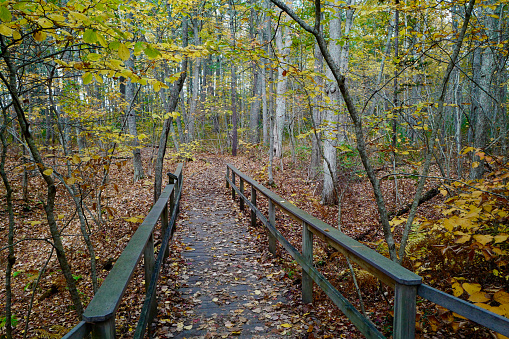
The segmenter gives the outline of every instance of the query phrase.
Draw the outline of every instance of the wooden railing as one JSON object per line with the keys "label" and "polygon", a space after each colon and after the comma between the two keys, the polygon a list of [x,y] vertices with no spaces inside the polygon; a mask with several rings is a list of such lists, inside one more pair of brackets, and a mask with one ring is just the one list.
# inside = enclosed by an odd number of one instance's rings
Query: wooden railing
{"label": "wooden railing", "polygon": [[[231,186],[232,200],[238,193],[241,210],[247,204],[251,210],[251,224],[255,227],[257,218],[267,227],[269,234],[269,251],[275,254],[277,240],[302,268],[302,299],[306,304],[313,301],[313,282],[316,283],[361,332],[368,338],[384,338],[372,322],[363,315],[313,266],[313,235],[318,237],[375,276],[381,281],[395,289],[393,332],[393,339],[409,339],[415,337],[416,299],[418,295],[469,319],[504,335],[509,337],[509,319],[503,317],[435,289],[422,283],[422,278],[375,251],[347,236],[337,229],[310,215],[277,195],[240,171],[230,164],[227,164],[226,183],[227,188]],[[302,224],[302,254],[276,229],[275,215],[276,207]],[[268,219],[257,207],[257,191],[268,199]],[[251,186],[250,200],[245,195],[245,182]],[[239,182],[238,188],[235,181],[238,176]]]}
{"label": "wooden railing", "polygon": [[[126,289],[143,254],[144,261],[146,296],[138,323],[133,338],[143,338],[147,327],[152,321],[157,311],[157,301],[155,295],[157,283],[161,267],[169,254],[168,245],[174,232],[176,219],[179,213],[179,205],[182,188],[182,171],[183,165],[179,164],[175,173],[168,173],[169,182],[143,222],[132,237],[124,250],[83,314],[83,320],[63,337],[69,339],[81,339],[91,333],[93,338],[115,338],[115,316]],[[156,259],[154,255],[154,240],[153,235],[154,229],[159,219],[161,219],[162,235],[162,242]]]}

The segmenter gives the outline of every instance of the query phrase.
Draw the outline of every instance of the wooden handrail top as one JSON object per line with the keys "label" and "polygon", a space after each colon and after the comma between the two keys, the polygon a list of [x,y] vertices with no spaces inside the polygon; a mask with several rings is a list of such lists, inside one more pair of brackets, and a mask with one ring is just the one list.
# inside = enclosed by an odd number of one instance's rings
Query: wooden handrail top
{"label": "wooden handrail top", "polygon": [[[169,200],[171,194],[175,188],[175,184],[169,184],[163,190],[158,200],[153,206],[147,216],[132,237],[103,283],[86,309],[83,315],[83,320],[92,323],[105,321],[114,317],[119,306],[128,284],[144,252],[145,247],[152,234],[153,230]],[[177,168],[175,175],[179,177],[182,170],[182,163]]]}
{"label": "wooden handrail top", "polygon": [[372,273],[376,275],[382,274],[379,278],[391,285],[397,284],[406,285],[419,285],[423,282],[421,277],[366,246],[349,237],[337,229],[331,226],[302,210],[279,196],[240,171],[231,164],[227,164],[227,167],[231,169],[236,175],[249,184],[270,200],[277,206],[299,221],[305,222],[311,232],[322,238],[332,246],[353,260]]}

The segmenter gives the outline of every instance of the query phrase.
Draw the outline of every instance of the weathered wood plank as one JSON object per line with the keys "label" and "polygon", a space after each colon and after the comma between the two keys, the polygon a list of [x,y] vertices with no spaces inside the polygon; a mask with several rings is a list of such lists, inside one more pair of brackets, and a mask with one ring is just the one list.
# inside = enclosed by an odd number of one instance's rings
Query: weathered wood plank
{"label": "weathered wood plank", "polygon": [[395,287],[394,312],[393,329],[393,339],[400,339],[415,338],[416,305],[417,286],[413,285],[403,285],[397,284]]}
{"label": "weathered wood plank", "polygon": [[[255,206],[256,206],[256,202],[257,192],[255,188],[251,186],[251,203]],[[252,211],[251,209],[251,225],[252,227],[256,227],[256,214],[253,209]]]}
{"label": "weathered wood plank", "polygon": [[[244,181],[241,177],[240,180],[239,187],[242,194],[244,195],[245,191],[244,190]],[[239,204],[241,212],[242,211],[244,210],[244,201],[243,199],[239,199]]]}
{"label": "weathered wood plank", "polygon": [[[275,206],[272,200],[269,200],[269,221],[272,226],[275,227]],[[276,238],[275,238],[273,233],[271,231],[269,234],[269,252],[273,254],[274,256],[276,253]]]}
{"label": "weathered wood plank", "polygon": [[65,335],[61,338],[64,339],[80,339],[84,338],[91,333],[91,324],[88,323],[84,321],[81,321],[81,322]]}
{"label": "weathered wood plank", "polygon": [[[306,223],[302,221],[302,229],[303,227],[302,236],[302,254],[308,265],[313,266],[313,234],[308,228]],[[302,271],[302,303],[313,303],[313,282],[312,278],[307,274],[309,273]]]}

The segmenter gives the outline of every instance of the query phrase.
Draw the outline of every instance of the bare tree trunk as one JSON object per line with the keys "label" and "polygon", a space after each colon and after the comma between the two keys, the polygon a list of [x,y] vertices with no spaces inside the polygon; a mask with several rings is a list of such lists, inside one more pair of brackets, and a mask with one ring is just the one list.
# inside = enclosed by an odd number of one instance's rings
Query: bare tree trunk
{"label": "bare tree trunk", "polygon": [[[237,105],[236,107],[237,87],[236,68],[234,60],[231,60],[231,97],[232,119],[232,155],[235,156],[237,155],[237,144],[238,140],[237,129]],[[230,2],[230,29],[232,36],[232,47],[235,52],[236,38],[236,24],[235,26],[236,15],[232,0]]]}
{"label": "bare tree trunk", "polygon": [[[138,137],[137,128],[135,104],[135,84],[131,82],[131,80],[127,78],[125,86],[125,96],[126,108],[127,122],[129,134],[133,137],[132,143],[133,149],[133,166],[134,170],[133,181],[136,182],[144,177],[143,165],[142,165],[140,145]],[[134,60],[133,61],[134,56],[132,52],[130,57],[125,63],[127,67],[134,70],[135,69]]]}
{"label": "bare tree trunk", "polygon": [[[196,136],[196,122],[198,102],[199,93],[200,89],[199,85],[200,79],[200,71],[199,73],[201,58],[197,58],[192,61],[192,75],[191,82],[192,80],[191,91],[192,93],[190,102],[189,107],[188,126],[186,126],[188,130],[189,141],[193,141]],[[200,22],[197,18],[193,23],[194,44],[197,46],[200,44],[199,29]]]}
{"label": "bare tree trunk", "polygon": [[[334,76],[330,67],[327,67],[326,74],[328,80],[326,87],[325,92],[331,103],[324,112],[324,131],[323,154],[324,158],[323,165],[323,170],[324,174],[323,179],[322,204],[331,205],[336,202],[336,198],[334,185],[337,174],[337,158],[336,147],[337,126],[335,123],[337,119],[340,95]],[[328,48],[333,59],[338,66],[341,62],[341,52],[339,42],[341,35],[341,26],[340,9],[335,6],[331,18],[329,25],[330,42]]]}
{"label": "bare tree trunk", "polygon": [[6,263],[5,280],[5,322],[6,336],[8,339],[12,339],[12,288],[11,283],[12,273],[12,269],[15,263],[14,238],[14,213],[12,201],[12,195],[13,191],[9,182],[5,168],[5,164],[7,156],[7,149],[8,145],[6,137],[6,128],[8,124],[8,118],[6,110],[2,107],[2,113],[3,122],[0,131],[0,136],[2,147],[0,162],[0,173],[6,192],[5,196],[7,205],[8,219],[8,240],[7,238],[8,251]]}
{"label": "bare tree trunk", "polygon": [[284,26],[280,25],[276,33],[276,38],[275,36],[278,58],[279,58],[278,71],[278,79],[276,87],[276,106],[274,130],[274,148],[275,156],[280,158],[282,157],[284,128],[286,116],[286,95],[288,80],[285,61],[289,54],[292,41],[290,34],[284,34],[283,29]]}
{"label": "bare tree trunk", "polygon": [[[250,133],[250,143],[259,143],[260,140],[259,135],[259,119],[261,103],[261,96],[262,90],[261,85],[262,83],[261,78],[262,76],[260,68],[255,60],[252,60],[251,63],[253,78],[252,92],[253,98],[251,102],[250,121],[249,127]],[[255,43],[256,39],[255,35],[256,25],[256,16],[255,9],[251,7],[250,18],[250,38],[253,44]]]}
{"label": "bare tree trunk", "polygon": [[[476,113],[474,147],[484,151],[489,139],[490,127],[489,121],[496,109],[492,94],[496,93],[495,73],[496,71],[495,57],[492,48],[483,48],[480,52],[479,83],[479,101],[478,110]],[[495,32],[497,28],[496,21],[492,16],[496,16],[495,10],[488,7],[484,9],[488,12],[483,18],[485,28],[482,33],[488,36],[490,41],[496,41]],[[474,151],[473,158],[473,162],[470,173],[470,179],[481,179],[485,171],[484,166],[485,161],[483,160]]]}
{"label": "bare tree trunk", "polygon": [[[170,126],[172,123],[172,117],[170,117],[164,121],[163,128],[160,138],[157,156],[155,161],[154,172],[154,203],[158,200],[162,190],[162,177],[164,157],[166,152],[166,148]],[[179,100],[179,96],[184,84],[186,78],[188,62],[186,57],[181,64],[181,73],[178,80],[170,87],[170,96],[168,100],[168,111],[171,112],[175,111]],[[182,39],[183,47],[187,47],[188,41],[188,26],[186,17],[184,17],[182,23]]]}
{"label": "bare tree trunk", "polygon": [[[316,133],[313,133],[312,140],[311,158],[309,170],[309,178],[312,180],[316,178],[318,174],[321,160],[320,143],[321,133],[317,131]],[[318,129],[322,123],[321,112],[321,106],[323,105],[321,92],[323,88],[323,78],[317,74],[314,78],[316,84],[319,89],[319,94],[316,95],[313,101],[314,105],[312,112],[314,125],[313,128]],[[323,73],[323,58],[319,48],[315,42],[314,51],[314,72],[319,74]]]}
{"label": "bare tree trunk", "polygon": [[[267,78],[266,62],[268,61],[264,58],[261,59],[262,67],[260,74],[260,84],[262,92],[261,94],[262,98],[262,126],[263,144],[268,146],[269,142],[269,135],[268,130],[270,124],[268,114],[267,86],[266,76]],[[267,20],[267,24],[260,35],[260,43],[265,44],[266,41],[268,41],[270,34],[270,17],[266,16],[265,12],[263,12],[262,22],[266,22],[264,21]],[[266,53],[269,54],[269,47],[267,43],[265,50]]]}

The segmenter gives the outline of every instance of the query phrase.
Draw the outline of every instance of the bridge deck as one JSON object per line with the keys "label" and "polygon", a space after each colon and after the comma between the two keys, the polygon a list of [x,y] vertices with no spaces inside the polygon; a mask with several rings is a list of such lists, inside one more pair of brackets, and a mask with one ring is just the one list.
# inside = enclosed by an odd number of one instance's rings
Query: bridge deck
{"label": "bridge deck", "polygon": [[[224,193],[224,183],[221,176],[224,170],[224,165],[212,166],[200,173],[200,180],[189,180],[185,182],[183,199],[181,203],[182,218],[178,226],[176,234],[186,246],[183,255],[185,262],[178,275],[181,295],[185,302],[185,312],[180,312],[179,318],[170,322],[160,322],[156,333],[162,337],[187,338],[224,338],[232,336],[243,338],[258,338],[303,337],[313,322],[310,315],[303,317],[302,305],[291,304],[287,297],[288,287],[280,280],[285,273],[278,268],[260,261],[261,254],[254,249],[252,237],[249,232],[247,224],[236,221],[236,212],[232,203]],[[160,320],[166,315],[159,315]]]}

